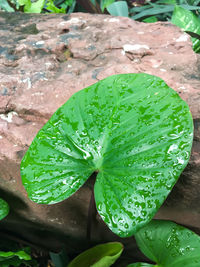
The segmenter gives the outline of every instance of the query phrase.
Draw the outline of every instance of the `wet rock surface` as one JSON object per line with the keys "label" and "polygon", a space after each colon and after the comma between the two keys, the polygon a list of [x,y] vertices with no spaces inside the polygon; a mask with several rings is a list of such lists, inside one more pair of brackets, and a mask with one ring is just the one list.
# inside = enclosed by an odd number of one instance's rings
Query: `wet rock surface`
{"label": "wet rock surface", "polygon": [[[58,108],[74,93],[112,74],[143,72],[161,77],[170,86],[177,91],[184,100],[188,103],[194,119],[195,134],[191,158],[189,163],[169,197],[156,216],[158,218],[169,219],[196,229],[200,233],[200,182],[200,80],[199,76],[200,68],[200,56],[193,52],[189,36],[168,22],[160,22],[151,24],[139,23],[127,18],[116,17],[78,13],[70,15],[43,15],[0,13],[0,189],[0,195],[6,199],[11,207],[10,215],[0,223],[0,231],[14,233],[29,241],[54,249],[59,247],[61,240],[72,250],[85,245],[87,221],[87,215],[91,191],[88,183],[70,198],[58,204],[48,206],[35,204],[28,199],[20,177],[20,163],[23,156],[37,132]],[[93,225],[92,238],[94,242],[112,240],[117,239],[107,228],[101,220],[97,218]],[[131,244],[130,238],[126,241]]]}

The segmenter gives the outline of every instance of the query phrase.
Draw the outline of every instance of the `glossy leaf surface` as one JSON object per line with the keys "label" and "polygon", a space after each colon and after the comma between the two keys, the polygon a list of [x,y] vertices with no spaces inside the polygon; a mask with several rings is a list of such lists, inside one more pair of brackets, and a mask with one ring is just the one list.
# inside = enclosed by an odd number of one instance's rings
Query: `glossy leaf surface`
{"label": "glossy leaf surface", "polygon": [[68,266],[69,267],[75,267],[79,266],[84,267],[90,267],[88,266],[95,267],[108,267],[112,265],[120,256],[123,250],[123,246],[121,243],[117,242],[110,242],[110,243],[98,245],[84,252],[74,259]]}
{"label": "glossy leaf surface", "polygon": [[7,203],[7,202],[0,198],[0,220],[1,220],[8,215],[9,211],[9,207]]}
{"label": "glossy leaf surface", "polygon": [[[196,33],[200,35],[200,21],[198,17],[194,15],[191,11],[185,9],[179,6],[175,6],[171,22],[179,27],[184,29],[184,31],[188,31]],[[200,51],[200,40],[196,38],[192,37],[191,39],[193,44],[193,50],[197,53],[199,53]]]}
{"label": "glossy leaf surface", "polygon": [[166,267],[184,267],[182,266],[191,267],[200,267],[200,236],[199,236],[190,230],[169,221],[153,220],[137,232],[135,236],[138,245],[140,249],[148,258],[157,263],[156,267],[157,266]]}
{"label": "glossy leaf surface", "polygon": [[189,159],[193,135],[193,127],[192,118],[187,104],[179,97],[177,93],[166,85],[163,80],[157,77],[142,73],[140,74],[123,74],[111,76],[73,95],[63,106],[58,109],[47,123],[38,133],[22,161],[21,168],[22,180],[30,198],[37,203],[51,204],[59,202],[67,198],[77,191],[94,172],[98,172],[94,188],[97,209],[102,218],[112,231],[123,237],[133,235],[137,230],[150,221],[165,199],[185,167]]}

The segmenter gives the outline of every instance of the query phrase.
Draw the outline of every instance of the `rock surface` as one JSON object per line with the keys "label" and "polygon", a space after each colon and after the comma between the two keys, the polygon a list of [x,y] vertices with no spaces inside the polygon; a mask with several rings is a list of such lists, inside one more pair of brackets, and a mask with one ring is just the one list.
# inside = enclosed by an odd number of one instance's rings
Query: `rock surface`
{"label": "rock surface", "polygon": [[[139,23],[128,18],[116,17],[105,15],[93,15],[78,13],[70,15],[35,15],[15,13],[9,14],[0,12],[0,189],[0,195],[8,201],[11,207],[10,215],[0,223],[0,231],[17,235],[26,240],[47,248],[55,249],[59,247],[62,241],[67,243],[70,250],[77,250],[77,246],[85,245],[87,215],[91,190],[88,183],[70,198],[58,204],[49,206],[35,204],[28,199],[20,177],[20,161],[37,132],[58,108],[75,92],[113,74],[143,72],[159,76],[170,86],[177,91],[190,107],[194,120],[195,132],[193,148],[190,162],[169,197],[155,217],[169,219],[193,228],[200,232],[200,88],[200,56],[193,52],[189,36],[168,22],[159,22],[151,24]],[[103,223],[97,220],[96,225],[93,229],[92,237],[95,242],[117,239]],[[130,243],[129,238],[125,242]]]}

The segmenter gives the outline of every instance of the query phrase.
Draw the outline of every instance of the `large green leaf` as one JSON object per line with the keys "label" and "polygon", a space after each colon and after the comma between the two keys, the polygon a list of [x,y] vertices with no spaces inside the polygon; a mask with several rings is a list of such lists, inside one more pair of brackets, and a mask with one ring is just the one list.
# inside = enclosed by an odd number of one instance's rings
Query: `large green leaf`
{"label": "large green leaf", "polygon": [[87,250],[75,258],[68,266],[69,267],[79,267],[77,266],[86,267],[108,267],[112,265],[120,256],[123,250],[123,246],[121,243],[117,242],[111,242],[104,244],[98,245],[92,248]]}
{"label": "large green leaf", "polygon": [[[190,11],[179,6],[175,6],[171,22],[179,27],[184,29],[184,31],[188,31],[199,34],[200,36],[200,21],[198,17],[196,16]],[[200,40],[196,38],[191,38],[193,45],[193,50],[197,53],[199,53],[200,51]]]}
{"label": "large green leaf", "polygon": [[148,258],[157,263],[156,267],[157,266],[164,267],[184,267],[182,266],[191,267],[200,267],[200,238],[198,235],[191,231],[170,221],[152,220],[150,223],[138,231],[135,236],[138,245],[141,250]]}
{"label": "large green leaf", "polygon": [[146,74],[123,74],[111,76],[97,83],[74,94],[63,106],[58,109],[47,123],[38,133],[24,157],[21,164],[21,170],[22,180],[30,198],[37,203],[51,204],[59,202],[67,198],[77,191],[94,172],[98,172],[94,188],[97,209],[102,218],[112,231],[120,236],[124,237],[133,235],[137,230],[150,221],[169,193],[189,159],[193,135],[193,126],[191,114],[187,105],[174,90],[168,87],[162,79]]}
{"label": "large green leaf", "polygon": [[7,216],[9,212],[9,207],[7,203],[7,202],[0,198],[0,220]]}

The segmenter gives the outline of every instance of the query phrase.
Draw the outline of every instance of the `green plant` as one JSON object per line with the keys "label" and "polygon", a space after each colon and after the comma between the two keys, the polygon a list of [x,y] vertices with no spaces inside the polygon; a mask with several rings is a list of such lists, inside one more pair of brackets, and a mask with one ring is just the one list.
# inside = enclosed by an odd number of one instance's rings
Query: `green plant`
{"label": "green plant", "polygon": [[123,246],[121,243],[117,242],[111,242],[104,244],[98,245],[85,251],[78,256],[72,261],[69,263],[68,267],[79,267],[77,266],[86,267],[108,267],[112,265],[120,256],[123,250]]}
{"label": "green plant", "polygon": [[[190,11],[185,9],[180,6],[176,6],[173,13],[171,22],[179,27],[184,29],[184,31],[188,32],[188,30],[190,35],[192,34],[190,33],[195,33],[199,35],[200,35],[200,18],[199,18],[196,16]],[[197,53],[199,53],[200,51],[200,39],[198,38],[192,37],[193,46],[193,50]]]}
{"label": "green plant", "polygon": [[58,109],[47,123],[38,133],[22,160],[21,167],[22,180],[30,199],[38,203],[49,204],[57,203],[71,196],[84,184],[89,177],[96,177],[94,188],[95,198],[97,210],[103,220],[113,232],[122,237],[132,236],[142,227],[150,221],[171,190],[188,161],[193,137],[193,127],[192,118],[187,104],[181,99],[177,93],[166,85],[163,80],[157,77],[141,73],[139,74],[123,74],[111,76],[73,95],[63,106]]}
{"label": "green plant", "polygon": [[6,201],[0,198],[0,220],[1,220],[8,215],[9,211],[9,206]]}
{"label": "green plant", "polygon": [[146,257],[148,257],[151,261],[156,262],[156,265],[149,264],[145,263],[136,263],[128,265],[127,267],[146,267],[150,266],[159,267],[181,267],[185,266],[190,267],[200,267],[200,236],[189,230],[181,226],[169,221],[156,220],[152,220],[151,222],[136,233],[135,237],[138,245],[140,249]]}
{"label": "green plant", "polygon": [[[14,248],[12,245],[6,246],[2,241],[1,239],[0,248],[0,266],[3,267],[8,267],[15,266],[13,267],[21,266],[23,263],[23,266],[32,267],[37,267],[37,263],[33,260],[31,259],[30,252],[30,248],[28,247],[26,247],[22,249]],[[8,214],[9,212],[9,206],[7,202],[0,198],[0,220],[4,219]]]}
{"label": "green plant", "polygon": [[34,261],[31,261],[30,250],[30,248],[26,247],[26,248],[16,251],[0,251],[0,266],[2,267],[6,267],[15,266],[15,267],[23,265],[24,266],[30,267],[37,266]]}
{"label": "green plant", "polygon": [[147,2],[147,4],[141,6],[137,6],[130,9],[130,13],[132,18],[136,20],[142,20],[148,17],[152,16],[156,16],[157,20],[161,20],[163,21],[170,20],[172,16],[172,14],[176,5],[178,5],[187,10],[191,10],[198,13],[200,9],[200,6],[197,5],[200,3],[200,1],[194,2],[189,2],[186,0],[157,0],[159,1],[151,2],[152,1]]}
{"label": "green plant", "polygon": [[1,0],[4,2],[0,3],[0,8],[1,8],[6,11],[10,12],[15,11],[21,11],[27,13],[44,13],[48,12],[57,13],[69,13],[73,12],[76,4],[76,0],[39,0],[35,1],[29,0]]}

